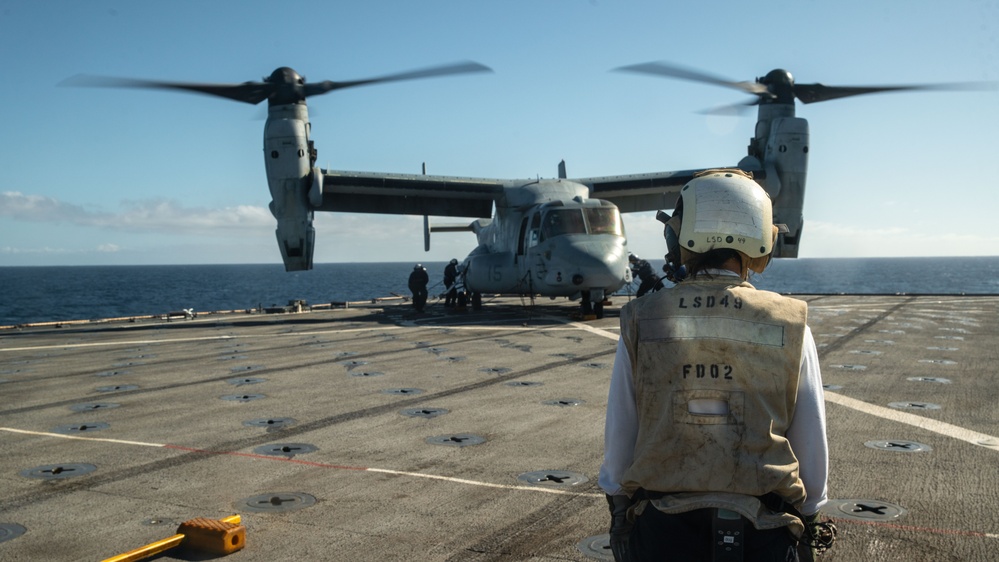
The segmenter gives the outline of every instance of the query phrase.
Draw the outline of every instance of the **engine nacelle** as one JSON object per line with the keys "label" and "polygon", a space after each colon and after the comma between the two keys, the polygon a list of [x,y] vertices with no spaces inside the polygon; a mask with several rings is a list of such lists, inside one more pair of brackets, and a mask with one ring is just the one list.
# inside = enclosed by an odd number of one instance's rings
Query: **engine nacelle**
{"label": "engine nacelle", "polygon": [[309,141],[309,130],[308,113],[305,104],[293,104],[294,105],[271,106],[264,130],[264,152],[266,173],[269,181],[296,178],[303,179],[310,175],[311,169],[311,147]]}
{"label": "engine nacelle", "polygon": [[268,182],[272,197],[269,209],[277,221],[276,235],[286,271],[312,270],[315,236],[315,231],[313,227],[314,205],[310,200],[321,199],[321,171],[311,169],[313,148],[308,139],[309,126],[307,109],[304,104],[271,106],[264,133],[264,153]]}
{"label": "engine nacelle", "polygon": [[[780,236],[777,249],[774,253],[774,257],[798,257],[798,246],[803,225],[802,211],[804,202],[809,145],[809,133],[808,124],[805,119],[794,117],[773,118],[769,136],[767,140],[764,165],[767,172],[767,182],[770,183],[771,170],[775,171],[778,182],[773,196],[774,222],[787,224],[789,232]],[[768,192],[773,188],[768,185]]]}

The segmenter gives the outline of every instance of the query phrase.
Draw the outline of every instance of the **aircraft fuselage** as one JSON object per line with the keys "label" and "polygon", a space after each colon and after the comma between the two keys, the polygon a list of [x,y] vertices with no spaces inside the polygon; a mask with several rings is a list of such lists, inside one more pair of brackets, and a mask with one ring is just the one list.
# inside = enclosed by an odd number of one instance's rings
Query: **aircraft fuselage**
{"label": "aircraft fuselage", "polygon": [[496,213],[491,222],[472,223],[480,244],[464,261],[462,268],[466,290],[476,293],[495,293],[577,298],[597,302],[631,281],[625,232],[618,208],[607,201],[586,198],[590,190],[584,185],[563,179],[542,179],[506,189],[496,204]]}

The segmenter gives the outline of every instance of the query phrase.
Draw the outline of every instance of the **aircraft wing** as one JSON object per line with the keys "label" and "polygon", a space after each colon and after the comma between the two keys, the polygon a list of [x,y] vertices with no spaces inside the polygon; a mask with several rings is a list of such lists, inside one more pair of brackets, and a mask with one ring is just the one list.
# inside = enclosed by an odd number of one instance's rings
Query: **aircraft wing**
{"label": "aircraft wing", "polygon": [[493,202],[503,196],[504,181],[500,180],[439,176],[373,173],[324,170],[322,180],[322,203],[315,209],[321,211],[490,218],[492,212]]}
{"label": "aircraft wing", "polygon": [[609,201],[617,206],[621,212],[635,212],[673,209],[680,189],[704,168],[691,170],[586,178],[572,180],[590,187],[590,197]]}

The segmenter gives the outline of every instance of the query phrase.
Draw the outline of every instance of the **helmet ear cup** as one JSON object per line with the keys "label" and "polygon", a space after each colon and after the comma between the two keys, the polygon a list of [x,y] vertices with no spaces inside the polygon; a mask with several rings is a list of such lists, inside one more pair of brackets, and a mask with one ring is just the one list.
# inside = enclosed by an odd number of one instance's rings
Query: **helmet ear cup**
{"label": "helmet ear cup", "polygon": [[664,231],[664,236],[667,248],[667,253],[666,255],[667,261],[679,265],[680,263],[680,254],[679,233],[682,220],[682,215],[676,214],[665,224]]}
{"label": "helmet ear cup", "polygon": [[[743,254],[748,268],[758,274],[762,273],[772,260],[772,249],[770,253],[759,257],[751,258]],[[780,232],[779,227],[775,225],[773,228],[773,235],[771,245],[771,249],[775,246],[779,232]]]}
{"label": "helmet ear cup", "polygon": [[679,244],[679,234],[681,227],[683,212],[683,204],[681,197],[677,202],[672,216],[660,210],[655,218],[664,224],[664,237],[667,248],[663,269],[670,281],[678,282],[685,277],[682,262],[681,248]]}

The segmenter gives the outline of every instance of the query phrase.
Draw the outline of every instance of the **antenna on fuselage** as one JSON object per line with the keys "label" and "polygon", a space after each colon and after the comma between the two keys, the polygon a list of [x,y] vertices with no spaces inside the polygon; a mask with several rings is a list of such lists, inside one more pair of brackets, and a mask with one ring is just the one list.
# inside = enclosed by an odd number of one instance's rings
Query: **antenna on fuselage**
{"label": "antenna on fuselage", "polygon": [[567,179],[566,166],[564,159],[559,162],[558,168],[558,179]]}

